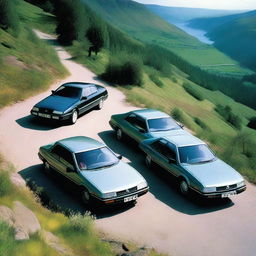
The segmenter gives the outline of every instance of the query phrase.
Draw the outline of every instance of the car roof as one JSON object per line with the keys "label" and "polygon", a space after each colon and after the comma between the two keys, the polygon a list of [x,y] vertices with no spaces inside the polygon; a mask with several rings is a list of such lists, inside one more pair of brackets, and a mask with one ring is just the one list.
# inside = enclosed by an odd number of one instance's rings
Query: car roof
{"label": "car roof", "polygon": [[163,137],[163,138],[179,147],[187,146],[198,145],[206,144],[205,142],[196,137],[192,135],[177,135],[175,136],[167,136]]}
{"label": "car roof", "polygon": [[81,88],[81,89],[91,86],[96,86],[96,85],[91,83],[75,82],[69,82],[62,85],[63,86],[72,87]]}
{"label": "car roof", "polygon": [[135,110],[130,112],[133,113],[143,118],[144,119],[149,119],[160,118],[169,117],[169,115],[165,113],[158,110],[152,109],[143,109],[139,110]]}
{"label": "car roof", "polygon": [[72,137],[63,139],[56,142],[56,143],[61,145],[70,150],[71,152],[76,153],[84,151],[86,151],[102,147],[102,146],[106,146],[104,144],[94,139],[88,137],[82,136],[75,136],[77,137]]}

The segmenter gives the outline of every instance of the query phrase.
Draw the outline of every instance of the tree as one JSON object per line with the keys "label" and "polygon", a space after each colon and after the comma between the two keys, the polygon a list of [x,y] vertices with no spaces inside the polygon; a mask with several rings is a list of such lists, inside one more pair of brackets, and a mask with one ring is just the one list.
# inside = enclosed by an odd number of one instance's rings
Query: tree
{"label": "tree", "polygon": [[88,40],[89,40],[92,45],[89,49],[88,52],[88,56],[90,57],[92,52],[95,52],[96,56],[101,49],[104,45],[104,41],[103,34],[102,30],[99,27],[93,26],[87,30],[86,36]]}
{"label": "tree", "polygon": [[4,29],[5,30],[11,29],[15,31],[18,31],[19,27],[19,20],[15,6],[14,0],[0,0],[0,28]]}
{"label": "tree", "polygon": [[57,22],[56,32],[58,35],[58,39],[61,44],[66,45],[71,45],[73,40],[83,40],[87,24],[87,18],[85,14],[85,10],[83,4],[78,0],[54,0],[55,7],[54,11],[56,16]]}

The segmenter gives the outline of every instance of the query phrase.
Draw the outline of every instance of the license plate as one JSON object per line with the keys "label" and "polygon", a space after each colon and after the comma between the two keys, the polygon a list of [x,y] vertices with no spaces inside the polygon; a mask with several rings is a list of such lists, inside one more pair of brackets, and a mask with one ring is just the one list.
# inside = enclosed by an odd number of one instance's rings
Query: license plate
{"label": "license plate", "polygon": [[226,198],[237,194],[236,191],[230,191],[232,192],[227,192],[222,194],[221,196],[222,198]]}
{"label": "license plate", "polygon": [[138,198],[138,195],[135,195],[131,196],[124,198],[124,202],[127,202],[135,200]]}
{"label": "license plate", "polygon": [[51,115],[47,114],[39,113],[38,115],[41,117],[47,118],[51,118]]}

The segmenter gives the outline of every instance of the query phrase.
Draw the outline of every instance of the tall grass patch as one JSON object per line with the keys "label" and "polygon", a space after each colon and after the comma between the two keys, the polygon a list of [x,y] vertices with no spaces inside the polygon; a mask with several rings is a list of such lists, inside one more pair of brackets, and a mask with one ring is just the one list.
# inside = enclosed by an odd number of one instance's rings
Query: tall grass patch
{"label": "tall grass patch", "polygon": [[12,256],[14,255],[15,247],[17,246],[15,241],[14,238],[14,230],[9,225],[4,222],[0,220],[0,255],[3,256]]}
{"label": "tall grass patch", "polygon": [[13,186],[10,179],[10,174],[9,172],[4,170],[0,170],[0,197],[2,197],[8,195],[12,190]]}
{"label": "tall grass patch", "polygon": [[203,95],[196,89],[190,84],[187,83],[183,83],[183,87],[185,90],[187,92],[196,99],[200,101],[203,101],[204,99]]}

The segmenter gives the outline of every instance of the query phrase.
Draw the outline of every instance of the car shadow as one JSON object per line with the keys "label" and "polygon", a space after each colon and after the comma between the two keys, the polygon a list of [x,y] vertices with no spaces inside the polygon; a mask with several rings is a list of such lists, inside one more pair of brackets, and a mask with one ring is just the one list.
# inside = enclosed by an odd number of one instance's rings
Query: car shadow
{"label": "car shadow", "polygon": [[220,210],[231,207],[235,204],[229,199],[217,199],[205,200],[197,196],[193,196],[186,198],[179,194],[177,188],[177,184],[176,180],[158,167],[151,170],[145,166],[144,161],[144,157],[143,152],[139,150],[138,145],[134,142],[126,140],[125,142],[118,142],[113,131],[105,131],[98,134],[105,143],[108,146],[115,152],[122,155],[130,161],[130,165],[134,168],[141,173],[142,176],[146,179],[148,183],[150,188],[150,192],[159,200],[177,211],[190,215],[203,214]]}
{"label": "car shadow", "polygon": [[44,119],[40,119],[31,115],[27,115],[27,116],[15,120],[21,127],[34,130],[45,131],[53,130],[58,128],[64,125],[68,125],[67,124],[58,122],[53,120]]}
{"label": "car shadow", "polygon": [[135,206],[133,204],[128,204],[124,207],[123,205],[111,207],[106,207],[100,206],[86,207],[82,202],[80,198],[79,190],[75,186],[71,184],[60,175],[54,172],[50,174],[44,174],[44,168],[42,164],[38,164],[27,168],[20,171],[19,173],[26,182],[27,186],[31,189],[40,200],[43,205],[53,211],[61,212],[67,215],[78,213],[83,214],[89,212],[98,219],[113,216],[121,213]]}

